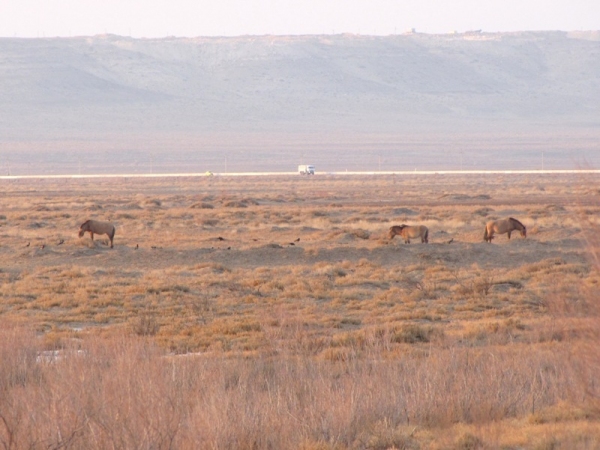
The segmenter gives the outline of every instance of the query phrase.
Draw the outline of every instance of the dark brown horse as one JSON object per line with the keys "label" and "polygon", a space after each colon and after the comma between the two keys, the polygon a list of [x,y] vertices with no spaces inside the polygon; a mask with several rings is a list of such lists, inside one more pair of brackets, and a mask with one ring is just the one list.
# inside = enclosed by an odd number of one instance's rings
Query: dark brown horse
{"label": "dark brown horse", "polygon": [[421,243],[428,243],[428,228],[422,225],[412,226],[403,225],[389,227],[388,238],[393,239],[397,235],[401,236],[406,244],[409,244],[411,238],[421,238]]}
{"label": "dark brown horse", "polygon": [[484,241],[491,243],[495,233],[496,234],[502,234],[507,233],[509,240],[511,237],[511,232],[515,230],[519,231],[522,237],[526,238],[526,228],[521,222],[514,218],[510,217],[511,218],[495,221],[489,221],[486,225],[484,233]]}
{"label": "dark brown horse", "polygon": [[79,237],[83,236],[85,232],[89,232],[93,242],[94,237],[94,233],[99,234],[105,234],[109,237],[110,241],[110,248],[113,248],[113,240],[115,233],[115,228],[113,224],[107,222],[103,222],[94,220],[86,220],[80,227],[79,233]]}

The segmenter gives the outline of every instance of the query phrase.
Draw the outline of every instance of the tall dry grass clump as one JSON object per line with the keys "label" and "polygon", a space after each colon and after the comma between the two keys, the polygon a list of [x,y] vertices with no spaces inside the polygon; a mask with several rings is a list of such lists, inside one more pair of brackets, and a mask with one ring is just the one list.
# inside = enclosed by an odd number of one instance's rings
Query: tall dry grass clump
{"label": "tall dry grass clump", "polygon": [[600,226],[593,223],[584,216],[582,221],[585,231],[584,238],[588,251],[592,273],[585,283],[571,284],[557,281],[553,291],[547,296],[548,309],[555,318],[561,330],[563,335],[574,335],[577,339],[577,343],[570,348],[568,354],[564,356],[569,359],[575,370],[576,377],[581,384],[586,396],[585,401],[586,405],[593,408],[596,414],[600,414],[600,387],[598,383],[598,374],[600,374],[600,296],[599,292],[600,284]]}
{"label": "tall dry grass clump", "polygon": [[412,355],[391,359],[375,346],[362,357],[333,362],[281,351],[248,358],[229,354],[175,356],[166,354],[145,338],[123,337],[75,340],[59,352],[43,352],[32,333],[17,327],[2,326],[0,340],[0,444],[5,448],[188,448],[418,448],[419,430],[444,429],[459,423],[476,425],[526,416],[585,393],[574,380],[573,367],[551,347],[538,350],[533,354],[526,349],[483,350],[458,348],[433,348],[419,356]]}

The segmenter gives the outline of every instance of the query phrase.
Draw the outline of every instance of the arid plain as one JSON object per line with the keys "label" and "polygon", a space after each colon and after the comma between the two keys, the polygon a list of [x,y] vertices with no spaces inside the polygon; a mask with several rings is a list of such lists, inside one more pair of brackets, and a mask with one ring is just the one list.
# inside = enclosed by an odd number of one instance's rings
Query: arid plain
{"label": "arid plain", "polygon": [[[596,377],[599,369],[598,244],[595,233],[600,227],[600,184],[595,174],[534,174],[416,175],[226,177],[34,179],[1,180],[0,211],[0,317],[2,324],[0,351],[6,363],[0,371],[0,442],[15,448],[353,448],[598,448],[600,444],[600,407]],[[491,244],[482,242],[485,222],[511,216],[527,225],[527,237],[498,235]],[[117,226],[113,250],[103,236],[77,238],[79,224],[90,218],[110,221]],[[388,227],[404,223],[427,225],[430,244],[387,239]]]}

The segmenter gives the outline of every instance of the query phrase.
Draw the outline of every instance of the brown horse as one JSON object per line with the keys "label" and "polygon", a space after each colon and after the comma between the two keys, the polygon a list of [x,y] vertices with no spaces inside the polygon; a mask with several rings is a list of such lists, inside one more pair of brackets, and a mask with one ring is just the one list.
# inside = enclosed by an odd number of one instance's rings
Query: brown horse
{"label": "brown horse", "polygon": [[402,225],[390,227],[388,235],[389,239],[393,239],[397,235],[401,236],[406,244],[410,244],[410,238],[421,238],[421,243],[428,243],[428,227],[421,225],[413,226],[409,226],[402,224]]}
{"label": "brown horse", "polygon": [[489,221],[486,225],[484,233],[484,241],[491,242],[495,234],[502,234],[507,233],[509,240],[511,237],[511,232],[515,230],[519,231],[522,237],[526,238],[526,228],[521,222],[514,218],[510,217],[511,218],[495,221]]}
{"label": "brown horse", "polygon": [[83,236],[85,232],[89,232],[93,241],[94,237],[94,233],[99,234],[105,234],[109,237],[110,241],[110,248],[113,248],[113,240],[115,233],[115,228],[113,224],[107,222],[103,222],[94,220],[87,220],[80,226],[79,233],[79,237]]}

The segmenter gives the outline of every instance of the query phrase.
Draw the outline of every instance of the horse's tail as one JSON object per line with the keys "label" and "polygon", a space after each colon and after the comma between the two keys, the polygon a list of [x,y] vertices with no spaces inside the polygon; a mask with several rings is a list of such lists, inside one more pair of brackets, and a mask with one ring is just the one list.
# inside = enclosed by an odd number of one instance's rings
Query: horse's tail
{"label": "horse's tail", "polygon": [[110,239],[112,240],[114,237],[116,230],[115,226],[113,225],[109,235]]}
{"label": "horse's tail", "polygon": [[429,231],[427,227],[425,230],[424,238],[424,242],[427,243],[428,243],[428,235]]}
{"label": "horse's tail", "polygon": [[484,236],[483,237],[484,241],[488,241],[488,230],[486,225],[484,232]]}

